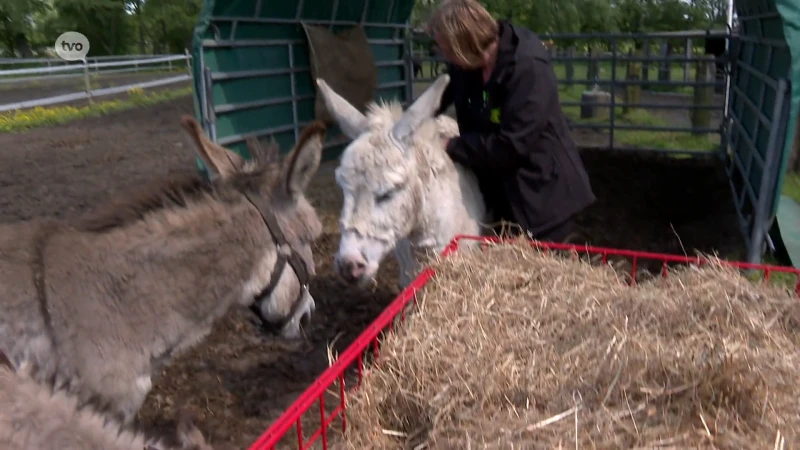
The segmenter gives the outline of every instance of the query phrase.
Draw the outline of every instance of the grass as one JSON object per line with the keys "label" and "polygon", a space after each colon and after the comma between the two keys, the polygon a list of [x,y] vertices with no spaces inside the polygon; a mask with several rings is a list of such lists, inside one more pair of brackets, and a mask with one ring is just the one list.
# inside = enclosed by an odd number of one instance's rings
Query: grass
{"label": "grass", "polygon": [[84,118],[104,115],[113,112],[139,107],[152,105],[192,94],[192,87],[188,86],[180,89],[170,89],[148,93],[139,88],[129,89],[127,98],[95,102],[82,107],[70,106],[38,107],[29,109],[0,113],[0,133],[16,132],[38,127],[65,123],[75,120]]}

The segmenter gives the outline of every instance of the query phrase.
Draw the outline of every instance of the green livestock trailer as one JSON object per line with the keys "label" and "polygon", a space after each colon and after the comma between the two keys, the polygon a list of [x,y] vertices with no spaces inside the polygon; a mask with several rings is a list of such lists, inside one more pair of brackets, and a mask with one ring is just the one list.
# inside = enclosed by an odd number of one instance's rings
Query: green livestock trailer
{"label": "green livestock trailer", "polygon": [[[312,70],[320,66],[329,73],[362,67],[367,69],[343,81],[344,85],[363,84],[363,89],[349,89],[358,97],[367,93],[376,98],[400,98],[403,102],[411,95],[410,79],[407,75],[406,40],[407,24],[414,2],[407,0],[292,0],[280,2],[264,0],[217,1],[206,0],[201,10],[192,45],[196,116],[213,140],[247,157],[246,138],[273,136],[284,151],[290,149],[302,128],[315,118],[316,87],[312,81]],[[335,158],[345,142],[341,136],[332,130],[328,137],[325,159]],[[309,50],[309,34],[317,38],[315,52]]]}
{"label": "green livestock trailer", "polygon": [[[304,126],[316,118],[327,118],[324,103],[317,99],[313,77],[321,77],[357,106],[363,107],[369,99],[394,98],[405,104],[413,97],[412,53],[414,34],[409,22],[414,0],[232,0],[228,1],[204,0],[192,41],[195,115],[211,139],[249,158],[246,139],[274,137],[284,152],[290,148]],[[722,142],[718,154],[727,168],[741,227],[748,246],[748,261],[759,262],[767,247],[789,249],[795,265],[800,264],[799,224],[791,222],[800,216],[798,204],[780,195],[792,144],[800,101],[800,3],[796,0],[734,0],[739,33],[726,33],[729,44],[727,107],[721,129]],[[324,160],[337,158],[347,141],[330,122]],[[206,170],[198,159],[199,170]]]}

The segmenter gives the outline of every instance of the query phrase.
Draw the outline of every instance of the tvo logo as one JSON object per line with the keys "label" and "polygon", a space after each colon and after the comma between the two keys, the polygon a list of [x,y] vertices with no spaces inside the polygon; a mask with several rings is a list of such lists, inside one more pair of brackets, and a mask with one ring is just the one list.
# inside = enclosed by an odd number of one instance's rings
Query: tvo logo
{"label": "tvo logo", "polygon": [[73,31],[69,31],[60,35],[57,39],[54,47],[55,51],[59,57],[67,61],[81,61],[86,62],[86,56],[91,48],[87,37],[81,33]]}

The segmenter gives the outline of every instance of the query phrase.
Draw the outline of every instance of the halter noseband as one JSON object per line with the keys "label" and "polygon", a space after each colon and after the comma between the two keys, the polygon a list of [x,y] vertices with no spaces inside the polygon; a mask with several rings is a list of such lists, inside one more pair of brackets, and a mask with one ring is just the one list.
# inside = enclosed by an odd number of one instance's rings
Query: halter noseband
{"label": "halter noseband", "polygon": [[287,262],[292,268],[301,284],[301,290],[293,305],[289,315],[281,322],[278,329],[282,329],[292,320],[303,303],[303,297],[307,295],[310,276],[305,262],[298,252],[289,244],[279,225],[275,216],[270,208],[261,207],[259,202],[248,193],[244,193],[245,197],[259,212],[276,245],[277,258],[270,281],[256,296],[255,302],[249,306],[250,310],[259,318],[263,329],[270,329],[274,327],[274,323],[268,321],[264,316],[261,310],[263,299],[276,288]]}

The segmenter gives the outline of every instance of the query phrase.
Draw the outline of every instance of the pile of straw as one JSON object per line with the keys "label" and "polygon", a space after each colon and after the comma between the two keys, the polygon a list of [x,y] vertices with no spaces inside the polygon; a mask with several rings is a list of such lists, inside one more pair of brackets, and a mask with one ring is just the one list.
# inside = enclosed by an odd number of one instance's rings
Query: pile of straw
{"label": "pile of straw", "polygon": [[800,426],[800,302],[788,289],[750,283],[737,273],[718,264],[675,270],[668,275],[628,288],[609,267],[598,267],[563,256],[548,256],[522,242],[493,246],[483,251],[463,251],[434,264],[438,273],[421,299],[420,309],[399,329],[385,338],[379,363],[349,400],[348,429],[336,447],[353,449],[588,448],[618,449],[642,447],[760,449],[791,447]]}

